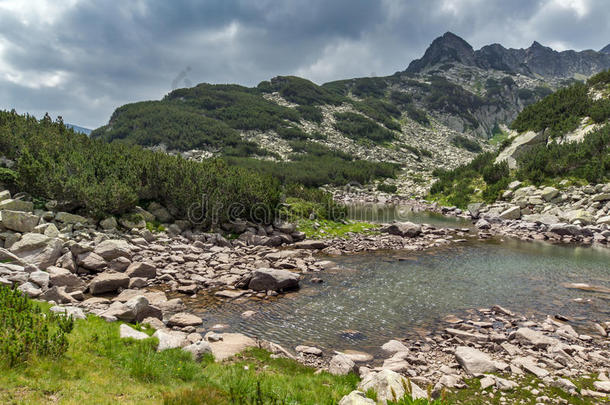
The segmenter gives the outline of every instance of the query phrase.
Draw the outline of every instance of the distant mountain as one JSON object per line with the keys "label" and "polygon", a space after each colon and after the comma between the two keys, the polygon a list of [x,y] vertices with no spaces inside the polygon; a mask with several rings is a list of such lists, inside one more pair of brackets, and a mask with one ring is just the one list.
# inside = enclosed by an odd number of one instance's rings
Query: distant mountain
{"label": "distant mountain", "polygon": [[610,67],[610,54],[592,51],[571,51],[557,52],[536,42],[527,49],[507,49],[496,43],[477,50],[457,35],[449,32],[434,40],[421,59],[412,62],[407,69],[384,77],[351,78],[318,85],[308,80],[292,76],[278,76],[253,87],[201,83],[194,87],[174,90],[161,100],[128,104],[117,108],[106,125],[92,132],[92,138],[138,144],[149,148],[159,148],[191,158],[218,156],[254,157],[270,160],[306,160],[311,156],[332,154],[362,159],[400,163],[419,172],[436,167],[454,167],[468,160],[478,151],[492,149],[483,141],[501,133],[525,107],[542,99],[558,89]]}
{"label": "distant mountain", "polygon": [[487,45],[476,51],[464,40],[451,32],[447,32],[442,36],[434,40],[421,59],[417,59],[410,63],[407,72],[420,73],[433,69],[441,64],[454,63],[486,69],[491,69],[533,77],[540,76],[544,78],[571,78],[579,75],[588,77],[602,70],[610,68],[610,45],[598,52],[591,50],[577,52],[572,50],[558,52],[535,41],[528,49],[508,49],[499,44]]}
{"label": "distant mountain", "polygon": [[608,45],[600,50],[601,54],[602,53],[610,54],[610,44],[608,44]]}
{"label": "distant mountain", "polygon": [[79,132],[88,135],[90,135],[92,131],[93,130],[85,128],[77,125],[66,123],[66,127],[73,129],[75,132]]}

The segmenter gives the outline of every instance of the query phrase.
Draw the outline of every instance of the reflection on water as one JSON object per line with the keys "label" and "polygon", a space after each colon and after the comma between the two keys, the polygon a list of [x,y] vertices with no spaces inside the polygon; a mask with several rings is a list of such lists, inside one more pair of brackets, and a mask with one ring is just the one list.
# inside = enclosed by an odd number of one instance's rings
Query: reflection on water
{"label": "reflection on water", "polygon": [[348,219],[377,223],[389,223],[394,221],[403,222],[407,221],[417,223],[426,223],[438,227],[469,227],[473,225],[468,219],[462,218],[445,216],[441,214],[428,211],[419,211],[412,206],[406,205],[393,205],[365,203],[367,204],[354,204],[348,205]]}
{"label": "reflection on water", "polygon": [[[582,282],[610,286],[610,251],[602,249],[562,246],[509,240],[504,242],[494,241],[477,241],[424,252],[369,253],[334,259],[343,269],[315,274],[325,281],[321,284],[310,284],[307,278],[303,280],[301,292],[292,293],[272,302],[245,300],[226,303],[221,306],[213,306],[200,301],[199,312],[205,319],[208,327],[216,323],[229,323],[232,330],[272,340],[290,347],[299,344],[315,344],[334,349],[361,348],[372,352],[390,338],[411,336],[422,330],[429,330],[447,314],[459,314],[466,310],[499,304],[525,314],[562,314],[579,319],[608,320],[610,314],[609,297],[598,294],[566,289],[560,284],[566,282]],[[257,316],[243,321],[239,315],[248,308],[257,311]],[[576,303],[572,299],[581,297],[591,299],[590,303]]]}

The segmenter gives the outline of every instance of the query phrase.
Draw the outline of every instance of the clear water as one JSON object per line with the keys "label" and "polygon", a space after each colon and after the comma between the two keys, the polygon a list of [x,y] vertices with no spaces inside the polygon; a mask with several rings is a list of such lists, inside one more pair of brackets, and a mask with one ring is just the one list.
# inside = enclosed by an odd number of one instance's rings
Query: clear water
{"label": "clear water", "polygon": [[[396,337],[403,338],[434,329],[442,318],[450,314],[459,315],[468,310],[499,304],[525,314],[560,314],[574,317],[577,321],[585,319],[603,321],[610,319],[610,296],[602,294],[567,289],[561,285],[566,282],[584,282],[610,287],[610,250],[581,247],[556,246],[544,243],[511,240],[499,241],[471,241],[425,252],[397,252],[353,255],[334,259],[342,269],[315,274],[325,281],[321,284],[311,284],[308,277],[303,281],[301,290],[271,302],[248,299],[220,304],[199,298],[189,302],[189,306],[198,308],[208,327],[217,323],[228,323],[232,330],[268,339],[290,347],[300,344],[312,344],[335,349],[359,349],[374,352],[387,340]],[[246,320],[239,318],[242,311],[257,310],[256,316]],[[588,303],[574,303],[573,298],[591,299]]]}
{"label": "clear water", "polygon": [[464,218],[445,216],[441,214],[427,211],[419,211],[414,207],[406,205],[368,204],[354,204],[348,206],[348,219],[377,223],[389,223],[393,221],[403,222],[407,221],[421,224],[425,223],[437,227],[471,227],[473,223],[469,220]]}

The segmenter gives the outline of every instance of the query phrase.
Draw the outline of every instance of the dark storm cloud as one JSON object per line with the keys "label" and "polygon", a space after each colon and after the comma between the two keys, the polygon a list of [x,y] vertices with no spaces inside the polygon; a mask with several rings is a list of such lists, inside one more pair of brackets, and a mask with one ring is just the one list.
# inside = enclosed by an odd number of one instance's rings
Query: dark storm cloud
{"label": "dark storm cloud", "polygon": [[386,75],[405,68],[412,59],[420,56],[433,39],[448,30],[460,35],[476,48],[495,42],[512,47],[528,47],[534,40],[557,48],[599,49],[610,42],[610,9],[606,0],[515,0],[507,1],[475,0],[282,0],[134,1],[36,0],[0,0],[0,107],[41,115],[48,110],[53,116],[62,115],[66,121],[92,127],[106,123],[114,108],[127,102],[160,98],[169,91],[178,76],[180,83],[229,82],[252,85],[278,74],[297,74],[319,82],[372,74]]}

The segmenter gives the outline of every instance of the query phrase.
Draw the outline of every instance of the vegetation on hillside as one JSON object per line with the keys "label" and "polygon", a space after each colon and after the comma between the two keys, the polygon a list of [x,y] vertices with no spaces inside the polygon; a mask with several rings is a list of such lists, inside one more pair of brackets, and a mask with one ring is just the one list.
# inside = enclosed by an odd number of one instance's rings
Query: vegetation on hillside
{"label": "vegetation on hillside", "polygon": [[589,95],[589,91],[593,88],[602,88],[610,83],[610,71],[604,71],[592,77],[586,83],[577,83],[559,90],[543,99],[538,103],[527,106],[511,124],[511,128],[520,132],[531,130],[538,132],[547,129],[549,137],[556,137],[576,129],[584,117],[589,116],[596,123],[606,122],[610,117],[610,98],[604,98],[593,101]]}
{"label": "vegetation on hillside", "polygon": [[394,133],[382,127],[374,121],[367,118],[359,114],[348,112],[343,113],[335,113],[335,128],[346,136],[357,141],[365,142],[371,142],[377,144],[392,141],[395,137]]}
{"label": "vegetation on hillside", "polygon": [[[177,218],[187,218],[191,207],[201,203],[204,198],[210,210],[216,207],[221,211],[220,221],[227,220],[226,213],[221,209],[237,201],[244,206],[245,217],[255,205],[263,204],[269,207],[278,205],[281,191],[279,183],[271,177],[228,165],[223,160],[210,160],[200,163],[119,143],[108,143],[79,134],[65,127],[61,121],[54,122],[47,116],[39,122],[33,117],[19,115],[14,112],[0,112],[0,154],[15,160],[16,188],[38,198],[58,200],[64,208],[100,217],[107,214],[123,214],[133,209],[139,200],[154,200],[168,207]],[[211,211],[207,211],[203,223],[211,220]]]}

